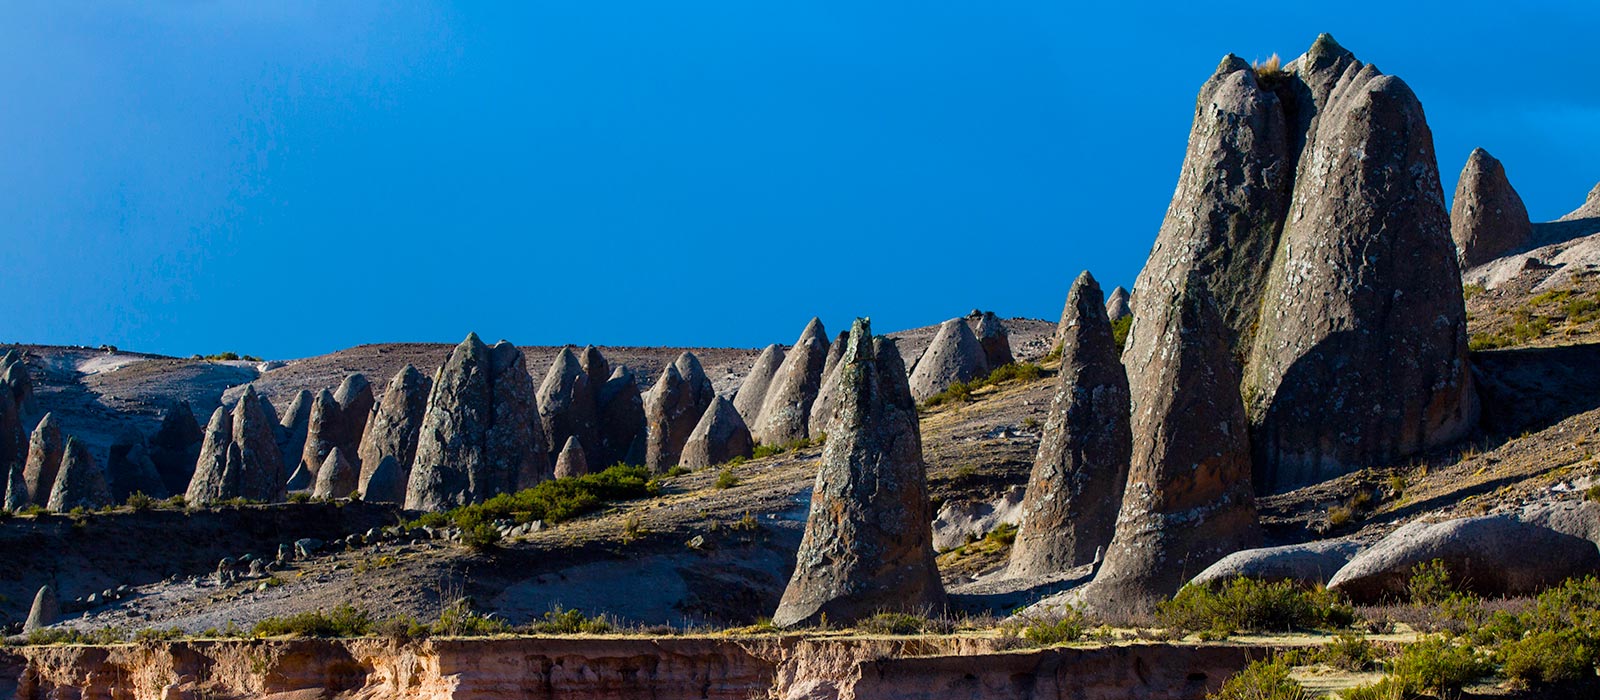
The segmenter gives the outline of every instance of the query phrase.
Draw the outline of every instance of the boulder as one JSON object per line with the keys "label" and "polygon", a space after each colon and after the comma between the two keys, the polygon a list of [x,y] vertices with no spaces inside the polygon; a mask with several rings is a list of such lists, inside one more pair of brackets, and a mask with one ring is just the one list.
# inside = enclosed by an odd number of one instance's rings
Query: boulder
{"label": "boulder", "polygon": [[359,470],[347,458],[343,447],[334,447],[317,471],[311,495],[315,498],[326,499],[345,498],[358,491],[359,481]]}
{"label": "boulder", "polygon": [[34,504],[44,505],[48,502],[64,456],[65,441],[54,413],[46,413],[34,430],[29,441],[24,476],[30,498]]}
{"label": "boulder", "polygon": [[31,423],[33,418],[40,416],[41,412],[35,394],[26,356],[15,348],[0,357],[0,385],[9,389],[13,403],[17,408],[25,427]]}
{"label": "boulder", "polygon": [[1288,581],[1307,588],[1323,586],[1361,550],[1360,544],[1346,541],[1318,541],[1292,545],[1244,550],[1227,555],[1202,571],[1189,581],[1187,585],[1208,586],[1220,585],[1237,578],[1246,578],[1267,582]]}
{"label": "boulder", "polygon": [[798,340],[784,357],[769,386],[756,422],[752,427],[753,438],[759,443],[776,446],[809,439],[809,417],[823,379],[823,372],[829,350],[826,333],[819,318],[813,318],[807,325]]}
{"label": "boulder", "polygon": [[238,471],[239,465],[232,434],[233,422],[226,408],[218,407],[213,413],[207,424],[192,478],[185,491],[185,499],[188,504],[202,506],[239,497]]}
{"label": "boulder", "polygon": [[1114,323],[1132,315],[1131,306],[1131,296],[1127,289],[1118,285],[1107,299],[1105,310],[1110,321]]}
{"label": "boulder", "polygon": [[[412,365],[407,364],[390,381],[381,400],[369,419],[358,450],[358,462],[360,466],[360,487],[364,500],[399,503],[404,502],[405,488],[415,456],[421,428],[432,382]],[[386,458],[390,458],[392,474],[373,484],[374,475]]]}
{"label": "boulder", "polygon": [[[1278,493],[1452,443],[1476,425],[1478,405],[1467,360],[1467,328],[1460,278],[1429,129],[1420,104],[1405,82],[1357,62],[1347,66],[1315,106],[1316,115],[1299,166],[1289,210],[1261,296],[1264,300],[1244,379],[1260,493]],[[1320,39],[1312,53],[1337,54],[1330,39]],[[1319,72],[1302,80],[1324,86],[1327,75]]]}
{"label": "boulder", "polygon": [[125,503],[135,492],[157,499],[167,498],[170,494],[150,455],[150,451],[143,435],[135,429],[128,428],[110,445],[107,466],[112,496],[115,503]]}
{"label": "boulder", "polygon": [[[537,390],[527,369],[523,353],[509,342],[501,340],[489,349],[493,373],[491,377],[493,420],[488,430],[486,454],[490,457],[492,479],[506,479],[508,492],[532,487],[551,477],[550,444],[541,426],[536,396]],[[485,492],[484,498],[494,495],[500,491]]]}
{"label": "boulder", "polygon": [[600,390],[611,375],[612,370],[608,361],[599,349],[593,346],[586,346],[578,356],[580,365],[589,382],[597,412],[600,404],[599,398]]}
{"label": "boulder", "polygon": [[943,552],[980,539],[1002,525],[1019,526],[1021,521],[1021,511],[1026,491],[1023,485],[1011,487],[992,500],[949,499],[943,502],[932,523],[932,541],[936,552]]}
{"label": "boulder", "polygon": [[59,472],[49,496],[47,508],[56,512],[67,512],[79,507],[91,510],[113,505],[112,495],[103,472],[90,455],[88,446],[74,437],[69,437],[65,444]]}
{"label": "boulder", "polygon": [[598,461],[603,465],[623,464],[642,465],[645,461],[646,422],[643,396],[633,371],[625,366],[618,366],[599,391],[599,432],[601,451]]}
{"label": "boulder", "polygon": [[1110,543],[1128,474],[1131,448],[1129,388],[1098,283],[1084,270],[1069,291],[1061,365],[1050,413],[1045,423],[1022,507],[1021,523],[1012,548],[1007,571],[1011,576],[1032,576],[1057,573],[1091,562]]}
{"label": "boulder", "polygon": [[839,407],[829,428],[794,571],[772,620],[780,628],[816,623],[825,616],[830,623],[849,624],[882,611],[942,614],[947,599],[934,561],[930,525],[932,518],[921,446],[917,408],[908,388],[905,367],[892,341],[872,336],[867,319],[855,320],[843,358]]}
{"label": "boulder", "polygon": [[1600,218],[1600,184],[1596,184],[1589,192],[1583,205],[1559,219],[1560,222],[1579,221],[1589,219]]}
{"label": "boulder", "polygon": [[757,420],[763,403],[772,382],[782,364],[786,354],[785,348],[777,344],[771,344],[764,348],[741,383],[734,398],[734,405],[747,425],[753,425]]}
{"label": "boulder", "polygon": [[678,464],[693,469],[726,463],[736,458],[749,458],[753,451],[753,441],[749,431],[732,402],[719,396],[715,398],[703,414],[687,440]]}
{"label": "boulder", "polygon": [[1523,201],[1509,182],[1502,164],[1481,147],[1472,151],[1460,175],[1449,216],[1451,236],[1456,247],[1459,266],[1463,269],[1477,266],[1525,248],[1533,241],[1533,227]]}
{"label": "boulder", "polygon": [[303,464],[297,464],[294,470],[290,475],[286,483],[286,491],[291,492],[309,492],[315,484],[315,477],[305,468]]}
{"label": "boulder", "polygon": [[333,449],[347,443],[346,430],[349,423],[341,414],[341,408],[333,393],[324,388],[316,394],[312,402],[307,428],[307,433],[300,461],[311,474],[315,475]]}
{"label": "boulder", "polygon": [[1011,349],[1008,331],[993,311],[981,311],[974,309],[965,319],[983,350],[987,366],[992,370],[1015,362]]}
{"label": "boulder", "polygon": [[1563,534],[1586,539],[1600,546],[1600,502],[1584,500],[1582,501],[1567,501],[1545,504],[1527,509],[1519,518],[1525,522],[1547,528]]}
{"label": "boulder", "polygon": [[344,441],[337,446],[345,448],[347,459],[355,459],[370,415],[376,403],[375,396],[370,381],[360,372],[347,375],[332,396],[339,406],[339,413],[344,422],[342,430]]}
{"label": "boulder", "polygon": [[824,436],[826,432],[826,427],[832,419],[838,404],[839,388],[842,363],[835,363],[831,369],[825,374],[816,398],[812,405],[808,419],[808,433],[813,438]]}
{"label": "boulder", "polygon": [[660,379],[645,398],[646,436],[646,466],[655,472],[661,472],[679,463],[683,447],[698,421],[716,395],[698,360],[692,353],[683,352],[673,364],[664,370]]}
{"label": "boulder", "polygon": [[247,499],[269,502],[282,501],[286,496],[287,474],[283,466],[283,459],[278,449],[274,428],[278,425],[264,413],[253,386],[248,385],[233,412],[232,438],[239,449],[239,494]]}
{"label": "boulder", "polygon": [[558,352],[537,392],[538,418],[551,447],[565,445],[569,437],[576,437],[581,445],[599,455],[596,397],[596,392],[578,358],[568,346]]}
{"label": "boulder", "polygon": [[583,476],[590,473],[589,465],[582,445],[576,436],[568,436],[555,462],[554,473],[555,478],[576,477]]}
{"label": "boulder", "polygon": [[965,382],[987,376],[990,370],[983,348],[967,323],[962,319],[953,319],[943,323],[917,363],[910,377],[910,390],[915,400],[921,402],[943,391],[958,382]]}
{"label": "boulder", "polygon": [[1366,604],[1404,596],[1415,566],[1436,560],[1442,561],[1453,583],[1465,590],[1484,596],[1531,596],[1570,578],[1600,573],[1600,551],[1593,542],[1504,516],[1487,516],[1432,523],[1411,523],[1400,528],[1356,556],[1333,576],[1328,588],[1344,593],[1355,603]]}
{"label": "boulder", "polygon": [[185,491],[192,478],[200,446],[205,434],[198,424],[188,402],[181,401],[174,404],[165,414],[160,425],[149,441],[150,457],[161,477],[164,486],[169,493],[177,494]]}
{"label": "boulder", "polygon": [[302,462],[310,426],[311,414],[316,397],[308,390],[303,389],[297,392],[280,419],[280,425],[284,438],[280,446],[280,451],[283,457],[285,470],[292,473]]}
{"label": "boulder", "polygon": [[24,475],[24,466],[20,463],[13,463],[8,466],[0,467],[0,469],[4,469],[5,483],[3,490],[3,501],[0,501],[0,510],[11,512],[21,511],[31,505]]}
{"label": "boulder", "polygon": [[48,627],[54,624],[60,618],[60,605],[55,589],[48,584],[41,587],[36,593],[28,616],[22,629],[24,634]]}
{"label": "boulder", "polygon": [[1131,405],[1132,460],[1114,535],[1093,580],[1073,594],[1089,612],[1110,615],[1151,612],[1156,604],[1173,596],[1187,579],[1229,554],[1258,546],[1260,534],[1250,480],[1251,464],[1246,420],[1239,391],[1239,371],[1229,342],[1226,321],[1205,287],[1205,278],[1197,272],[1168,305],[1155,295],[1143,296],[1134,324],[1145,328],[1125,357],[1150,359],[1128,374]]}

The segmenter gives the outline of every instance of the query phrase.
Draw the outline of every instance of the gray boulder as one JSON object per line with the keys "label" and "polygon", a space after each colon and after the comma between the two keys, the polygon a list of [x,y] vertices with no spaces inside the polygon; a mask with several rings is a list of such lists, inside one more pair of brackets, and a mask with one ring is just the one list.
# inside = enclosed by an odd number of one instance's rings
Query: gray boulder
{"label": "gray boulder", "polygon": [[373,469],[362,477],[361,486],[361,499],[366,502],[383,503],[404,503],[406,483],[398,458],[386,454],[377,460]]}
{"label": "gray boulder", "polygon": [[576,436],[568,436],[555,462],[554,473],[555,478],[579,477],[590,473],[590,468],[582,445]]}
{"label": "gray boulder", "polygon": [[760,353],[738,389],[734,399],[734,405],[747,425],[753,425],[757,420],[766,395],[786,355],[785,349],[777,344],[770,344]]}
{"label": "gray boulder", "polygon": [[311,495],[315,498],[328,499],[345,498],[358,490],[359,482],[359,470],[348,460],[342,447],[334,447],[317,471]]}
{"label": "gray boulder", "polygon": [[992,370],[1015,362],[1010,346],[1009,333],[993,311],[980,311],[975,309],[965,319],[983,350],[988,367]]}
{"label": "gray boulder", "polygon": [[1589,540],[1600,547],[1600,502],[1585,500],[1581,501],[1566,501],[1541,505],[1529,509],[1521,515],[1520,519],[1531,524],[1547,528],[1564,534]]}
{"label": "gray boulder", "polygon": [[1509,182],[1502,164],[1481,147],[1472,151],[1460,175],[1450,211],[1450,228],[1461,269],[1471,268],[1526,248],[1533,238],[1533,227],[1523,201]]}
{"label": "gray boulder", "polygon": [[280,417],[280,427],[284,438],[279,447],[283,457],[285,470],[292,473],[302,462],[310,426],[311,414],[316,397],[308,390],[303,389],[296,393],[288,408]]}
{"label": "gray boulder", "polygon": [[60,616],[60,606],[58,597],[53,587],[47,584],[41,587],[37,592],[22,630],[24,634],[54,625]]}
{"label": "gray boulder", "polygon": [[592,391],[597,412],[600,404],[599,398],[600,390],[611,375],[612,369],[608,361],[599,349],[593,346],[586,346],[578,356],[580,365],[589,382]]}
{"label": "gray boulder", "polygon": [[665,369],[661,377],[645,399],[645,411],[647,435],[645,464],[654,472],[661,472],[679,463],[683,447],[703,413],[716,395],[698,360],[692,353],[683,352],[673,365]]}
{"label": "gray boulder", "polygon": [[1344,541],[1319,541],[1292,545],[1244,550],[1230,554],[1205,569],[1189,581],[1187,585],[1210,586],[1222,584],[1237,578],[1247,578],[1267,582],[1289,581],[1308,588],[1324,585],[1361,550],[1360,544]]}
{"label": "gray boulder", "polygon": [[553,361],[537,393],[538,417],[551,446],[564,446],[570,437],[575,437],[587,450],[599,447],[597,419],[596,392],[578,358],[571,349],[564,346]]}
{"label": "gray boulder", "polygon": [[598,456],[599,464],[607,466],[619,463],[634,465],[644,465],[646,453],[646,423],[643,397],[636,376],[628,367],[618,366],[599,391],[599,432],[602,453]]}
{"label": "gray boulder", "polygon": [[719,396],[715,398],[700,418],[685,444],[679,464],[692,469],[727,463],[735,458],[747,458],[752,455],[754,443],[749,431],[732,402]]}
{"label": "gray boulder", "polygon": [[207,424],[192,478],[186,490],[185,501],[191,505],[202,506],[239,497],[238,471],[240,466],[237,450],[233,440],[233,422],[226,408],[218,407],[213,413]]}
{"label": "gray boulder", "polygon": [[112,495],[103,472],[93,459],[86,444],[73,437],[69,437],[65,444],[61,466],[48,500],[47,507],[54,512],[67,512],[79,507],[91,510],[113,505]]}
{"label": "gray boulder", "polygon": [[349,423],[342,414],[340,405],[331,390],[323,389],[314,396],[308,421],[306,438],[301,457],[300,464],[305,466],[308,472],[315,475],[334,448],[342,446],[347,443],[346,429]]}
{"label": "gray boulder", "polygon": [[947,601],[934,560],[930,526],[932,513],[928,495],[916,406],[907,386],[905,368],[892,341],[872,337],[867,319],[856,319],[844,354],[839,405],[824,450],[794,571],[772,620],[779,628],[814,623],[823,619],[845,625],[882,611],[941,614]]}
{"label": "gray boulder", "polygon": [[823,373],[828,353],[827,335],[819,318],[813,318],[784,358],[771,382],[752,430],[753,437],[758,443],[777,446],[808,439],[810,414],[823,380]]}
{"label": "gray boulder", "polygon": [[41,414],[25,354],[15,348],[0,357],[0,385],[10,390],[12,402],[16,407],[25,427]]}
{"label": "gray boulder", "polygon": [[[359,445],[362,440],[367,423],[376,403],[374,391],[369,380],[360,372],[347,375],[336,390],[333,395],[340,408],[339,414],[344,421],[343,431],[344,441],[337,446],[343,447],[348,459],[357,459]],[[359,460],[355,463],[359,468]]]}
{"label": "gray boulder", "polygon": [[1355,557],[1330,580],[1329,588],[1343,593],[1358,604],[1374,603],[1404,595],[1415,566],[1436,560],[1442,561],[1453,583],[1464,589],[1483,596],[1532,596],[1567,579],[1600,572],[1600,552],[1593,542],[1504,516],[1487,516],[1434,523],[1413,523],[1403,526]]}
{"label": "gray boulder", "polygon": [[[23,420],[10,393],[0,389],[0,468],[9,473],[13,470],[20,472],[24,471],[29,443],[29,438],[23,427]],[[32,493],[28,489],[25,479],[22,496],[32,501]]]}
{"label": "gray boulder", "polygon": [[943,323],[917,363],[910,377],[910,390],[915,400],[921,402],[943,391],[958,382],[966,382],[988,375],[990,369],[984,349],[964,319],[953,319]]}
{"label": "gray boulder", "polygon": [[1114,323],[1132,315],[1131,306],[1131,296],[1127,289],[1119,286],[1113,290],[1106,303],[1105,311],[1110,321]]}
{"label": "gray boulder", "polygon": [[[358,462],[361,466],[360,485],[364,500],[399,503],[404,501],[404,492],[415,457],[423,419],[432,382],[412,365],[407,364],[392,378],[369,420],[358,449]],[[387,457],[391,462],[389,468],[393,473],[374,482],[374,476]]]}
{"label": "gray boulder", "polygon": [[5,470],[5,485],[3,491],[3,502],[0,502],[0,510],[15,512],[22,510],[31,505],[23,470],[23,465],[19,463],[15,463],[0,468]]}
{"label": "gray boulder", "polygon": [[46,413],[34,430],[28,444],[24,476],[31,502],[44,506],[48,501],[59,472],[64,454],[65,441],[58,421],[53,413]]}
{"label": "gray boulder", "polygon": [[808,420],[808,433],[813,438],[825,435],[827,426],[831,422],[839,401],[839,392],[842,363],[835,363],[829,371],[825,374],[816,398],[813,403]]}
{"label": "gray boulder", "polygon": [[1094,561],[1095,555],[1111,542],[1128,473],[1131,449],[1129,389],[1100,290],[1090,272],[1082,272],[1069,292],[1060,372],[1050,413],[1046,421],[1021,510],[1021,522],[1011,553],[1007,572],[1013,576],[1032,576],[1057,573]]}
{"label": "gray boulder", "polygon": [[275,431],[277,424],[265,414],[253,386],[247,386],[233,412],[232,436],[240,458],[239,475],[239,492],[243,498],[268,502],[282,501],[286,496],[287,475],[284,469],[282,456],[278,449]]}

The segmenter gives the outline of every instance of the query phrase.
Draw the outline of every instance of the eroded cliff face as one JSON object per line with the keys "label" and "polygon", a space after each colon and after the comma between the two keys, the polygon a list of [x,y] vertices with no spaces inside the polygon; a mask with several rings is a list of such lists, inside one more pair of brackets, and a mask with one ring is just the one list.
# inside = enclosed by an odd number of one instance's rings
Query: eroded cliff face
{"label": "eroded cliff face", "polygon": [[867,698],[1133,698],[1199,700],[1265,650],[1239,646],[1203,647],[1164,645],[1000,651],[998,639],[985,637],[821,638],[785,637],[750,638],[672,637],[668,638],[543,638],[434,640],[404,644],[386,640],[194,641],[96,647],[28,647],[0,651],[0,697],[61,700],[213,700],[272,697],[282,700],[338,697],[365,700],[588,698],[863,700]]}

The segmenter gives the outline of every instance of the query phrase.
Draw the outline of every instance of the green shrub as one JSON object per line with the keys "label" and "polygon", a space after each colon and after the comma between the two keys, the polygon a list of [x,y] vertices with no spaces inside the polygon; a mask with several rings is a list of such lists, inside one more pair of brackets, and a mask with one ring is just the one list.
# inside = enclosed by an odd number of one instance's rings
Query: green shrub
{"label": "green shrub", "polygon": [[1476,284],[1467,284],[1463,286],[1463,296],[1464,300],[1469,300],[1487,290],[1483,286]]}
{"label": "green shrub", "polygon": [[987,376],[973,379],[966,382],[957,382],[925,400],[922,406],[929,408],[947,404],[972,402],[975,390],[1012,381],[1030,381],[1044,376],[1043,368],[1034,363],[1011,363],[995,369]]}
{"label": "green shrub", "polygon": [[257,622],[252,629],[252,637],[266,637],[289,635],[312,637],[339,638],[369,636],[375,629],[374,620],[368,613],[348,604],[342,604],[329,611],[310,611],[284,617],[270,617]]}
{"label": "green shrub", "polygon": [[1171,600],[1158,605],[1156,617],[1160,624],[1178,632],[1202,632],[1205,637],[1223,637],[1240,632],[1287,631],[1298,629],[1324,629],[1348,627],[1355,619],[1354,610],[1335,593],[1323,588],[1305,590],[1288,581],[1264,582],[1242,577],[1229,581],[1217,588],[1206,586],[1186,586]]}
{"label": "green shrub", "polygon": [[481,503],[462,506],[445,512],[425,515],[410,523],[412,527],[454,525],[466,533],[486,524],[501,520],[523,523],[539,520],[549,524],[559,523],[594,511],[613,501],[632,499],[655,495],[657,491],[652,485],[649,470],[641,466],[616,465],[598,473],[575,477],[566,477],[543,482],[532,488],[509,494],[497,495]]}
{"label": "green shrub", "polygon": [[465,605],[457,604],[442,611],[439,621],[433,625],[430,632],[441,635],[459,637],[490,636],[501,634],[508,634],[514,631],[512,626],[503,620],[488,617],[474,613]]}
{"label": "green shrub", "polygon": [[1414,566],[1407,587],[1407,594],[1412,603],[1420,605],[1439,605],[1458,593],[1447,568],[1442,560],[1434,559]]}
{"label": "green shrub", "polygon": [[1254,661],[1244,670],[1227,680],[1217,692],[1207,696],[1208,700],[1311,700],[1311,695],[1297,682],[1290,678],[1288,666],[1280,661]]}
{"label": "green shrub", "polygon": [[603,616],[588,617],[576,609],[564,610],[558,606],[556,609],[545,613],[542,620],[529,625],[529,630],[536,634],[601,634],[613,631],[616,626]]}
{"label": "green shrub", "polygon": [[1124,349],[1131,326],[1133,320],[1133,316],[1127,316],[1112,322],[1112,327],[1113,339],[1117,346],[1119,351]]}
{"label": "green shrub", "polygon": [[462,543],[475,550],[487,550],[496,547],[502,539],[502,533],[498,528],[489,523],[478,523],[461,531],[461,537]]}
{"label": "green shrub", "polygon": [[1332,641],[1323,647],[1322,659],[1329,665],[1347,671],[1364,671],[1373,667],[1380,655],[1377,647],[1362,634],[1350,632],[1336,634]]}
{"label": "green shrub", "polygon": [[134,641],[141,642],[171,641],[183,638],[184,634],[182,630],[175,627],[165,629],[147,628],[138,630],[133,637]]}
{"label": "green shrub", "polygon": [[857,623],[856,628],[864,633],[887,635],[911,635],[937,633],[948,630],[949,626],[927,617],[901,612],[880,612]]}
{"label": "green shrub", "polygon": [[1342,700],[1408,700],[1410,694],[1405,691],[1403,685],[1391,677],[1385,677],[1374,683],[1351,688],[1341,691],[1338,697]]}
{"label": "green shrub", "polygon": [[1588,501],[1600,502],[1600,484],[1589,487],[1585,492],[1585,496]]}
{"label": "green shrub", "polygon": [[1502,673],[1509,679],[1530,684],[1543,684],[1573,681],[1594,676],[1597,656],[1595,646],[1580,633],[1549,631],[1541,631],[1508,643],[1498,649],[1497,658],[1502,665]]}
{"label": "green shrub", "polygon": [[722,469],[719,474],[713,485],[715,489],[723,490],[732,488],[740,484],[740,479],[733,473],[731,469]]}
{"label": "green shrub", "polygon": [[675,465],[661,475],[664,478],[672,478],[691,473],[691,469],[682,465]]}
{"label": "green shrub", "polygon": [[1440,697],[1456,695],[1465,685],[1494,673],[1491,661],[1469,645],[1457,644],[1441,636],[1430,636],[1405,647],[1388,665],[1388,673],[1407,694],[1432,693]]}
{"label": "green shrub", "polygon": [[1035,644],[1047,646],[1081,641],[1088,630],[1088,622],[1083,613],[1075,607],[1067,607],[1055,617],[1030,620],[1020,633],[1023,638]]}
{"label": "green shrub", "polygon": [[156,505],[156,500],[140,491],[136,491],[130,495],[126,501],[126,505],[137,512],[146,510]]}

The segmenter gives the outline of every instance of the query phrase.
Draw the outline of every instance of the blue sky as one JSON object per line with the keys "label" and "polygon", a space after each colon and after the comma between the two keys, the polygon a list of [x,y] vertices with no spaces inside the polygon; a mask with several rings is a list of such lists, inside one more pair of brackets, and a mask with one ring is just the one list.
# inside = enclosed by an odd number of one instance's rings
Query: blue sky
{"label": "blue sky", "polygon": [[836,331],[858,314],[885,330],[931,324],[974,308],[1053,319],[1077,270],[1091,268],[1106,286],[1131,285],[1157,230],[1181,164],[1195,90],[1224,54],[1295,57],[1325,30],[1364,60],[1406,79],[1425,102],[1448,191],[1471,148],[1482,145],[1503,160],[1535,219],[1555,218],[1576,207],[1600,176],[1600,54],[1591,50],[1597,2],[1362,2],[1188,7],[1188,2],[1088,8],[1066,3],[680,3],[580,1],[434,4],[198,2],[8,3],[0,7],[0,247],[0,342],[96,344],[181,355],[229,350],[272,357],[301,357],[369,341],[457,341],[470,330],[522,344],[734,345],[791,342],[812,314]]}

